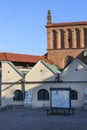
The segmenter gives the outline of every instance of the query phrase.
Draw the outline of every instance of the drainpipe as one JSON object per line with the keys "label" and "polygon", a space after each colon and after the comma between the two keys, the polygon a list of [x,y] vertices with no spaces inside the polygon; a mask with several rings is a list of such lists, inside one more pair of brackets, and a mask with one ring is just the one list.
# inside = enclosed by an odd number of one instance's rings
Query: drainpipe
{"label": "drainpipe", "polygon": [[21,81],[21,87],[23,94],[23,101],[25,98],[25,75],[24,77]]}

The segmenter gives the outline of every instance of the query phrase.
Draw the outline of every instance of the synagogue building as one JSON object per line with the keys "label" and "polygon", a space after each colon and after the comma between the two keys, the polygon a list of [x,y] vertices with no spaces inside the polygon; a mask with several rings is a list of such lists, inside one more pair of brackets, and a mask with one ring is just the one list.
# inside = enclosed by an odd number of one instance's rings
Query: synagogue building
{"label": "synagogue building", "polygon": [[87,46],[87,21],[83,22],[75,22],[59,23],[54,23],[52,22],[52,18],[50,10],[48,12],[47,19],[47,23],[46,27],[47,31],[47,58],[55,64],[62,68],[63,68],[68,64],[75,58],[80,57],[80,59],[85,52],[86,52]]}

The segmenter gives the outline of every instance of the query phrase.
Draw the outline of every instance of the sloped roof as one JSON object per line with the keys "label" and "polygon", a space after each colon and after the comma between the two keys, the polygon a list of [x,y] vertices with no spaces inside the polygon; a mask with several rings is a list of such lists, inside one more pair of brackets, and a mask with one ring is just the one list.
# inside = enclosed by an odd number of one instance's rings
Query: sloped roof
{"label": "sloped roof", "polygon": [[52,69],[56,74],[59,73],[60,74],[61,73],[61,69],[57,66],[53,64],[47,64],[51,70]]}
{"label": "sloped roof", "polygon": [[24,74],[18,69],[17,68],[12,62],[9,62],[7,61],[10,66],[21,76],[24,77]]}
{"label": "sloped roof", "polygon": [[[61,72],[60,68],[55,65],[53,63],[52,66],[50,66],[51,65],[45,62],[43,60],[38,61],[37,64],[35,64],[35,66],[29,71],[29,73],[26,74],[26,76],[29,76],[30,75],[30,77],[34,76],[34,78],[38,78],[38,74],[40,79],[39,80],[41,80],[41,77],[43,77],[43,76],[41,76],[41,72],[46,72],[46,73],[42,73],[43,75],[45,75],[44,80],[46,81],[46,80],[49,80],[50,78],[53,78],[54,80],[55,76],[56,76],[56,79]],[[48,71],[45,70],[49,70],[52,73],[52,75],[49,75]],[[39,69],[37,70],[37,68]],[[37,75],[35,73],[37,73]],[[30,78],[29,81],[30,81]],[[42,65],[41,65],[42,64]],[[33,72],[33,73],[32,73]],[[32,74],[33,74],[33,75]],[[34,74],[35,74],[35,75]],[[32,76],[31,76],[32,75]],[[34,81],[33,81],[34,82]]]}
{"label": "sloped roof", "polygon": [[87,50],[86,49],[82,51],[76,58],[78,58],[79,59],[87,65]]}
{"label": "sloped roof", "polygon": [[77,59],[75,59],[64,69],[60,75],[60,80],[63,81],[68,82],[66,81],[71,82],[78,82],[76,83],[81,82],[86,82],[87,80],[87,65],[79,59],[75,58]]}
{"label": "sloped roof", "polygon": [[65,70],[67,70],[67,68],[69,68],[76,62],[77,62],[83,66],[84,66],[84,69],[86,67],[87,69],[87,66],[81,59],[75,58],[67,67],[66,66],[62,72]]}
{"label": "sloped roof", "polygon": [[43,61],[40,62],[42,63],[50,70],[56,74],[60,74],[61,73],[61,69],[57,66],[53,64],[49,64]]}
{"label": "sloped roof", "polygon": [[23,62],[36,63],[40,60],[42,60],[48,63],[52,63],[45,57],[47,56],[38,56],[34,55],[22,54],[11,53],[3,52],[4,53],[0,53],[0,61],[5,61],[18,62]]}

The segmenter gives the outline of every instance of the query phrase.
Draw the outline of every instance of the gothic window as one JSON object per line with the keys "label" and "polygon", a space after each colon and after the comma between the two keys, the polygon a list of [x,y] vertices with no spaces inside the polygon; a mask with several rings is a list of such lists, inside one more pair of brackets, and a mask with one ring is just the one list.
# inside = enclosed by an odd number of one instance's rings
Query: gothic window
{"label": "gothic window", "polygon": [[74,100],[78,100],[78,95],[77,91],[73,90],[71,90],[71,99]]}
{"label": "gothic window", "polygon": [[68,29],[68,40],[69,48],[72,48],[72,30],[70,29]]}
{"label": "gothic window", "polygon": [[76,30],[76,36],[77,46],[79,49],[80,45],[80,31],[77,27]]}
{"label": "gothic window", "polygon": [[64,30],[60,29],[61,37],[61,48],[64,48]]}
{"label": "gothic window", "polygon": [[87,46],[87,28],[84,28],[84,44],[86,48]]}
{"label": "gothic window", "polygon": [[67,56],[65,59],[65,66],[69,65],[73,60],[73,57],[71,56]]}
{"label": "gothic window", "polygon": [[23,100],[23,92],[20,90],[16,90],[14,93],[13,100]]}
{"label": "gothic window", "polygon": [[53,49],[57,49],[57,34],[56,30],[53,30]]}
{"label": "gothic window", "polygon": [[41,89],[40,91],[39,89],[38,96],[38,100],[49,100],[49,92],[45,89]]}

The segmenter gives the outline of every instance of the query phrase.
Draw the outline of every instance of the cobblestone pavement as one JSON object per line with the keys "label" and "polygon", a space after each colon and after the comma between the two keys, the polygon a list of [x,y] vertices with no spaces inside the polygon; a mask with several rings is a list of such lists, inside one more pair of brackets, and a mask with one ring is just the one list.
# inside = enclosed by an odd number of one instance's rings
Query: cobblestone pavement
{"label": "cobblestone pavement", "polygon": [[74,111],[76,112],[72,115],[64,116],[63,114],[51,115],[47,115],[47,112],[46,111],[42,109],[30,108],[16,108],[14,109],[10,109],[1,111],[0,114],[0,130],[87,130],[87,112],[86,108],[85,110],[82,109]]}

